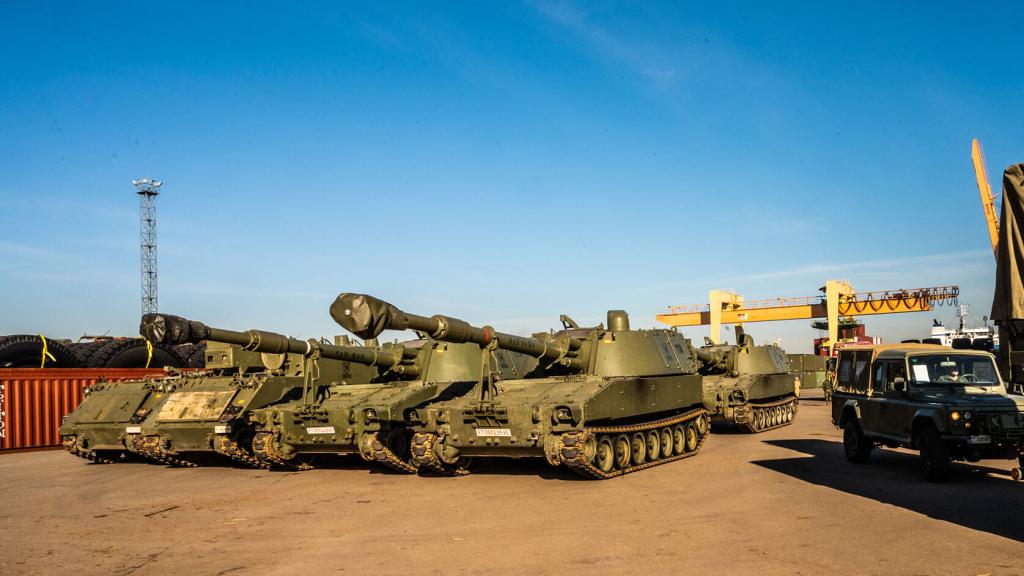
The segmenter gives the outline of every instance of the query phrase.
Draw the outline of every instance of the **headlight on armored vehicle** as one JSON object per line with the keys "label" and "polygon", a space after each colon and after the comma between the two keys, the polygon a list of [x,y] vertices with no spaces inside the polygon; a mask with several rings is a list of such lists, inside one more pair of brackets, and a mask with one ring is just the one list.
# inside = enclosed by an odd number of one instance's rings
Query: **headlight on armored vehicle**
{"label": "headlight on armored vehicle", "polygon": [[571,407],[562,406],[556,408],[554,412],[553,417],[555,423],[562,422],[569,422],[573,421],[573,413]]}
{"label": "headlight on armored vehicle", "polygon": [[375,409],[371,408],[364,409],[364,416],[367,421],[372,421],[377,419],[377,413]]}
{"label": "headlight on armored vehicle", "polygon": [[968,410],[963,412],[963,419],[968,421],[972,419],[973,415],[971,411]]}
{"label": "headlight on armored vehicle", "polygon": [[961,413],[955,410],[950,413],[950,419],[955,422],[960,420],[961,418]]}

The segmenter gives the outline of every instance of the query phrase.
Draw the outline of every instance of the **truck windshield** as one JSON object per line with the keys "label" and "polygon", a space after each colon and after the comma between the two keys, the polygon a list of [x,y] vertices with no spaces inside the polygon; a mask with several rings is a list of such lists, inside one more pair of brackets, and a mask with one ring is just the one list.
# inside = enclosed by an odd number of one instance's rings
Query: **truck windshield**
{"label": "truck windshield", "polygon": [[930,386],[966,385],[983,386],[990,386],[997,385],[999,381],[995,365],[990,357],[961,354],[912,355],[909,359],[911,381],[917,385]]}

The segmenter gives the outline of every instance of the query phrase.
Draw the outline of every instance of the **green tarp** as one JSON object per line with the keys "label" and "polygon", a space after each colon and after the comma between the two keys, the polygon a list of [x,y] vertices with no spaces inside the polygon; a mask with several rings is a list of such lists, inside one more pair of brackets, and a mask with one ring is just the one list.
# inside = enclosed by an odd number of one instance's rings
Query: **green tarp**
{"label": "green tarp", "polygon": [[1006,169],[1003,176],[1003,196],[997,253],[997,266],[994,298],[990,316],[993,320],[1001,322],[1018,319],[1024,321],[1024,241],[1024,195],[1024,164],[1015,164]]}

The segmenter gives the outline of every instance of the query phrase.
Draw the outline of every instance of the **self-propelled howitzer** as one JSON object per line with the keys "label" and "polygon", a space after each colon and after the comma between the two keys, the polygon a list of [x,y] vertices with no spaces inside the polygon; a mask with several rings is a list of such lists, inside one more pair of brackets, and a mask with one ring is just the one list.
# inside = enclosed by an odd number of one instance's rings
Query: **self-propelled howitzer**
{"label": "self-propelled howitzer", "polygon": [[790,424],[798,412],[799,382],[797,376],[789,371],[789,364],[785,352],[776,345],[754,345],[753,338],[740,332],[738,345],[709,345],[696,350],[697,357],[703,363],[700,371],[703,376],[704,404],[714,420],[734,424],[744,431],[756,433]]}
{"label": "self-propelled howitzer", "polygon": [[365,381],[373,377],[381,365],[402,370],[403,359],[365,347],[347,345],[347,338],[334,344],[312,340],[305,341],[257,330],[238,332],[209,327],[202,323],[164,314],[146,314],[141,321],[140,332],[149,342],[172,345],[207,341],[206,370],[175,375],[155,380],[151,384],[160,400],[138,414],[140,420],[124,428],[125,443],[130,451],[159,462],[180,465],[194,465],[206,454],[218,453],[249,465],[262,465],[252,451],[254,431],[247,418],[254,409],[302,397],[322,381],[338,382]]}
{"label": "self-propelled howitzer", "polygon": [[410,341],[383,344],[380,351],[409,359],[401,373],[384,370],[374,379],[359,383],[320,386],[316,393],[303,399],[272,405],[254,412],[250,419],[257,427],[254,445],[256,456],[273,465],[291,467],[311,456],[359,454],[364,460],[384,465],[398,471],[412,473],[417,471],[417,464],[410,459],[410,431],[406,422],[407,414],[441,398],[457,397],[472,391],[482,379],[492,375],[508,378],[522,377],[537,363],[532,358],[504,350],[486,351],[474,343],[450,343],[426,338]]}
{"label": "self-propelled howitzer", "polygon": [[708,418],[703,403],[699,365],[688,341],[676,332],[665,330],[631,330],[625,311],[609,311],[608,327],[580,328],[566,317],[564,330],[527,338],[495,331],[490,326],[477,327],[447,316],[419,317],[364,294],[341,294],[330,309],[335,321],[361,338],[373,338],[386,329],[413,329],[441,341],[475,343],[488,349],[515,351],[539,359],[538,367],[525,378],[483,380],[475,393],[438,400],[408,412],[407,420],[413,431],[412,457],[419,466],[450,474],[464,473],[469,457],[544,457],[551,465],[564,466],[590,478],[608,478],[695,455],[709,431]]}

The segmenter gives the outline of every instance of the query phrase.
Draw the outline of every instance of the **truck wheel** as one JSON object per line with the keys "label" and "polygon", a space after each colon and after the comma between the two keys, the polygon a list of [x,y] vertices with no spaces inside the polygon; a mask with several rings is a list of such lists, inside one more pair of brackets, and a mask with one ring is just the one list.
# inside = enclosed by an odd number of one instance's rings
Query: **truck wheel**
{"label": "truck wheel", "polygon": [[945,480],[949,469],[950,461],[947,448],[937,430],[932,425],[927,425],[921,430],[920,447],[920,461],[923,474],[928,481],[935,482],[941,482]]}
{"label": "truck wheel", "polygon": [[844,428],[844,446],[846,457],[850,462],[859,463],[863,463],[868,460],[873,447],[872,444],[863,433],[855,418],[850,418],[847,422]]}
{"label": "truck wheel", "polygon": [[47,350],[48,354],[44,366],[42,353],[43,343],[39,335],[13,335],[0,338],[0,368],[71,368],[79,366],[78,360],[69,348],[58,341],[47,339]]}

